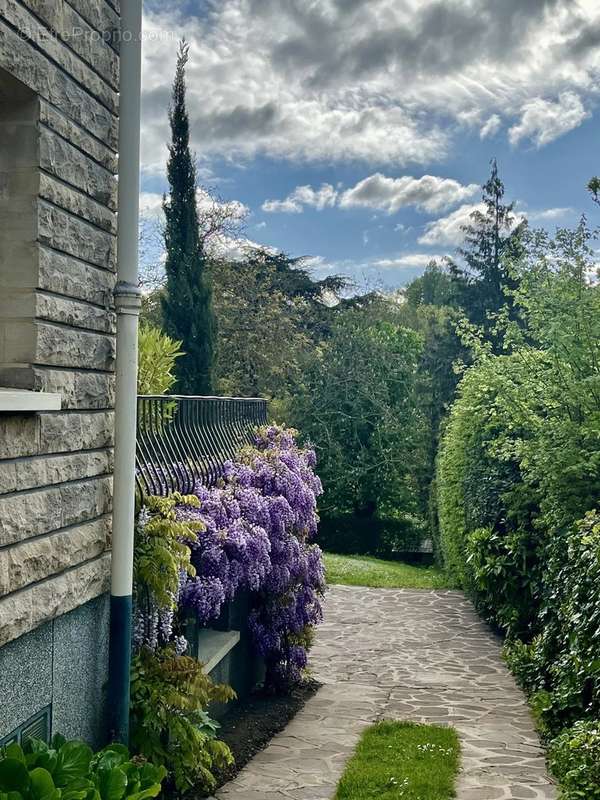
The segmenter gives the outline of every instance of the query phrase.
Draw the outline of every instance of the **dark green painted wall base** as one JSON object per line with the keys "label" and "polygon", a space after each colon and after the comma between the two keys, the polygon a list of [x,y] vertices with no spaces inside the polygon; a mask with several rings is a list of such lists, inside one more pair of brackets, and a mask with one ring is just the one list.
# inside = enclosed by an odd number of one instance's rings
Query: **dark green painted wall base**
{"label": "dark green painted wall base", "polygon": [[132,636],[132,596],[111,596],[110,603],[110,620],[109,697],[110,731],[111,739],[121,742],[127,745],[129,741],[129,711]]}

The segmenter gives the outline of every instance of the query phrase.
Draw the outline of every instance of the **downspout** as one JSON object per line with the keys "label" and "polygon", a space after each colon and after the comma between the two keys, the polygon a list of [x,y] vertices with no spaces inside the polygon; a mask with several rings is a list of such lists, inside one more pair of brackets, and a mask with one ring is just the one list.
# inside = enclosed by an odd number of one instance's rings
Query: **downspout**
{"label": "downspout", "polygon": [[138,241],[140,162],[141,46],[142,0],[121,0],[119,136],[118,230],[117,253],[117,283],[114,294],[117,319],[116,396],[115,413],[115,454],[113,508],[109,689],[110,730],[112,738],[127,744],[129,736],[129,715],[132,630],[132,604],[135,480],[136,419],[137,409],[137,355],[138,321],[141,304],[141,294],[138,284]]}

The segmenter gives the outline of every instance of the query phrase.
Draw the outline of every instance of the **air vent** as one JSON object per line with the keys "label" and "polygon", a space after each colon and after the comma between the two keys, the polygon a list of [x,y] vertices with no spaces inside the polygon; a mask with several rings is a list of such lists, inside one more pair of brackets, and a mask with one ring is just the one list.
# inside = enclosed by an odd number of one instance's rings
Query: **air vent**
{"label": "air vent", "polygon": [[4,746],[14,742],[22,744],[28,739],[34,738],[49,742],[50,734],[51,706],[48,706],[25,722],[5,738],[0,741],[0,746]]}

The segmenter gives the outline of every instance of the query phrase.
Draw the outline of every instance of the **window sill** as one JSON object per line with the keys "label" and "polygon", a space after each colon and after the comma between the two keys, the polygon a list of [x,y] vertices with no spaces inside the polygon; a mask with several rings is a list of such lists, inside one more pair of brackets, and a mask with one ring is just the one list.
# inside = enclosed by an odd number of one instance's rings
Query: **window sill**
{"label": "window sill", "polygon": [[13,413],[33,413],[43,411],[55,411],[61,409],[61,394],[39,392],[17,389],[0,388],[0,413],[4,412]]}

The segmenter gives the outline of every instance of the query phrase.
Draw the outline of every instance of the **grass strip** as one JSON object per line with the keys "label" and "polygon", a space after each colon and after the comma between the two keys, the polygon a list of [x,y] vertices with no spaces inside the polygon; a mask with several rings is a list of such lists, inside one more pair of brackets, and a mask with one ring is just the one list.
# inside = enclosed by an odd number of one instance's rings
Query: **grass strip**
{"label": "grass strip", "polygon": [[452,728],[403,722],[383,721],[372,726],[365,731],[338,785],[335,800],[449,800],[456,797],[455,788],[460,759],[460,746],[456,732]]}
{"label": "grass strip", "polygon": [[452,583],[442,570],[433,566],[424,566],[407,564],[400,562],[382,560],[366,556],[350,556],[324,553],[328,583],[379,588],[441,589],[452,588]]}

